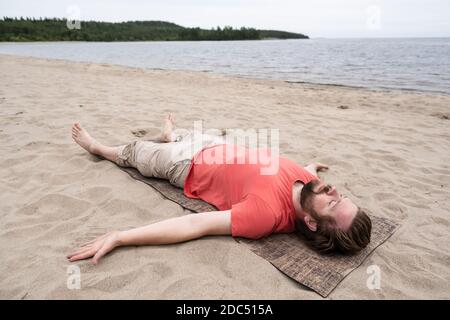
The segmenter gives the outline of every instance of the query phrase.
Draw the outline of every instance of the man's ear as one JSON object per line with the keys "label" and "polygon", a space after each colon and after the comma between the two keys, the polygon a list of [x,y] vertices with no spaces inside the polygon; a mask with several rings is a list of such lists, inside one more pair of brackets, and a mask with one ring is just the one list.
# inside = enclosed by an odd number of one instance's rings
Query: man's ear
{"label": "man's ear", "polygon": [[317,223],[313,218],[308,215],[307,214],[304,218],[304,221],[307,226],[310,230],[314,232],[317,231]]}

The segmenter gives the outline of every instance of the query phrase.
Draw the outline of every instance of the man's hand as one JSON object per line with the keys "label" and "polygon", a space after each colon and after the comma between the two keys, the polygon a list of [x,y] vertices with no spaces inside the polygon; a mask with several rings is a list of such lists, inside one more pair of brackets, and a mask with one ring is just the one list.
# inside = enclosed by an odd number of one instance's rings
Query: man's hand
{"label": "man's hand", "polygon": [[315,166],[315,170],[318,172],[327,170],[330,168],[326,165],[321,163],[314,163],[311,165]]}
{"label": "man's hand", "polygon": [[67,259],[71,262],[89,258],[93,256],[92,263],[96,265],[101,257],[111,251],[119,245],[119,231],[114,231],[103,235],[91,241],[84,244],[78,249],[67,255]]}
{"label": "man's hand", "polygon": [[327,165],[320,163],[313,163],[308,165],[304,168],[312,174],[318,177],[318,172],[320,171],[324,171],[328,169],[329,168]]}

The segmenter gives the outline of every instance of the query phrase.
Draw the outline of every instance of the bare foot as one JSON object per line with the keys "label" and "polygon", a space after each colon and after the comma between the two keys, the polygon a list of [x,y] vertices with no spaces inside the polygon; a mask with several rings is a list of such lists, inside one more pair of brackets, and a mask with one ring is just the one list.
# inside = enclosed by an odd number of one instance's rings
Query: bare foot
{"label": "bare foot", "polygon": [[171,113],[170,113],[165,117],[164,121],[164,125],[162,131],[161,137],[160,137],[162,141],[167,142],[171,142],[172,140],[172,133],[174,125],[174,119]]}
{"label": "bare foot", "polygon": [[93,139],[87,131],[83,128],[81,126],[79,123],[75,123],[72,127],[72,137],[77,144],[78,144],[87,151],[94,154],[98,154],[96,152],[98,144],[95,139]]}

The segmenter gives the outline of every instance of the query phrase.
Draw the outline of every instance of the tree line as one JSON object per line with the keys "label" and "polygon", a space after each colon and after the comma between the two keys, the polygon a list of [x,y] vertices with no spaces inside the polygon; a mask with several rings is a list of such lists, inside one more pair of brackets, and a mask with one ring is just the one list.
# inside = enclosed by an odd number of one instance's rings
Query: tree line
{"label": "tree line", "polygon": [[113,23],[109,22],[81,21],[78,29],[76,23],[59,18],[17,18],[3,17],[0,21],[0,41],[191,41],[214,40],[258,40],[267,38],[290,39],[303,39],[308,37],[302,34],[273,30],[261,30],[243,27],[236,29],[228,26],[209,29],[193,28],[186,28],[173,23],[162,21],[132,21]]}

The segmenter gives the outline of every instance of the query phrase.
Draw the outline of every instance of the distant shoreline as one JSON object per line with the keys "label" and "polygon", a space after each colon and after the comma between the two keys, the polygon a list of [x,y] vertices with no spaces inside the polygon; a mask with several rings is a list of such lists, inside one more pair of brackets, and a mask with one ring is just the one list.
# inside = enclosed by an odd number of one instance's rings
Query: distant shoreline
{"label": "distant shoreline", "polygon": [[140,21],[110,22],[70,20],[55,18],[16,18],[4,17],[0,22],[0,41],[70,41],[74,40],[89,41],[104,41],[108,42],[125,41],[203,41],[212,40],[219,41],[242,40],[258,40],[266,38],[289,39],[309,39],[305,34],[276,30],[265,30],[248,27],[242,27],[238,29],[228,26],[206,29],[202,29],[198,27],[184,27],[167,21]]}

